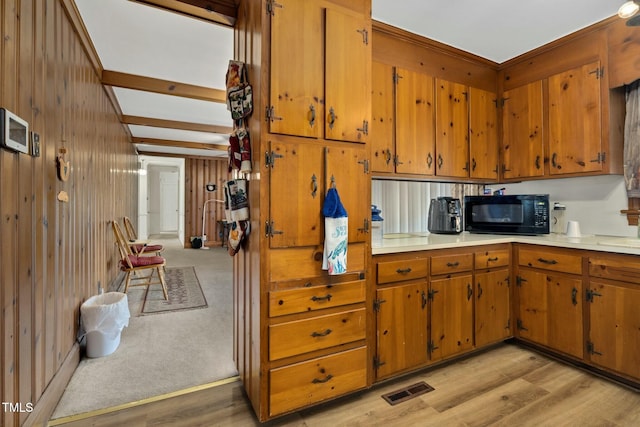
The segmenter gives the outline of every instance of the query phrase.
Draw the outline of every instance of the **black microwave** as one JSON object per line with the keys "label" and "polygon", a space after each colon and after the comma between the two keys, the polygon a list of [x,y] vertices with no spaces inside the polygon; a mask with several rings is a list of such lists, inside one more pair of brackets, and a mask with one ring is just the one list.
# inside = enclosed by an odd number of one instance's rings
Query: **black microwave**
{"label": "black microwave", "polygon": [[465,230],[474,233],[509,234],[519,234],[528,235],[549,234],[549,195],[505,195],[483,196],[464,196],[464,218]]}

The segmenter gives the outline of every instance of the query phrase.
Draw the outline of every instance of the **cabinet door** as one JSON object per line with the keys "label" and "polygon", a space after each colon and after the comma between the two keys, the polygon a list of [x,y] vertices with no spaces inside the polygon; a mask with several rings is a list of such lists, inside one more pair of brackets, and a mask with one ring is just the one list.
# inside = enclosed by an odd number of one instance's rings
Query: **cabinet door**
{"label": "cabinet door", "polygon": [[434,120],[435,116],[434,81],[433,77],[411,71],[397,67],[396,106],[396,173],[433,175],[435,171],[435,129]]}
{"label": "cabinet door", "polygon": [[374,172],[394,172],[394,164],[393,160],[395,155],[394,140],[395,135],[394,130],[395,125],[394,112],[394,70],[392,66],[378,62],[373,61],[372,72],[372,117],[370,128],[371,164],[371,170]]}
{"label": "cabinet door", "polygon": [[455,177],[469,177],[469,138],[468,133],[469,127],[468,98],[468,88],[464,85],[436,78],[436,175]]}
{"label": "cabinet door", "polygon": [[538,81],[504,92],[503,121],[503,139],[502,143],[503,161],[502,173],[504,179],[508,179],[540,176],[544,176],[543,133],[543,104],[542,81]]}
{"label": "cabinet door", "polygon": [[430,347],[432,360],[438,360],[473,348],[473,297],[472,274],[457,277],[431,280],[431,294],[433,295],[431,303],[431,330]]}
{"label": "cabinet door", "polygon": [[527,339],[579,358],[583,358],[583,322],[582,299],[582,279],[558,274],[548,274],[527,270],[520,270],[517,290],[519,298],[517,328],[520,337]]}
{"label": "cabinet door", "polygon": [[599,171],[603,168],[601,129],[601,110],[600,87],[602,79],[599,77],[600,63],[598,61],[549,77],[549,135],[550,175]]}
{"label": "cabinet door", "polygon": [[498,149],[497,126],[497,95],[494,93],[471,87],[469,89],[469,132],[470,174],[470,178],[482,178],[496,180],[498,179]]}
{"label": "cabinet door", "polygon": [[365,171],[365,165],[367,161],[367,151],[365,147],[357,144],[342,144],[342,146],[333,146],[325,148],[327,173],[325,184],[327,190],[332,184],[336,186],[341,201],[347,211],[349,232],[348,239],[349,243],[367,241],[370,222],[370,189],[371,185],[369,176]]}
{"label": "cabinet door", "polygon": [[322,115],[323,93],[322,10],[316,2],[288,0],[279,1],[279,7],[275,8],[271,21],[271,43],[270,104],[273,109],[273,116],[269,124],[269,132],[316,138],[321,136],[319,129],[322,125]]}
{"label": "cabinet door", "polygon": [[640,290],[637,286],[633,287],[618,285],[599,280],[590,282],[590,290],[593,294],[593,300],[589,305],[590,324],[589,337],[591,350],[590,359],[594,364],[640,379],[640,315]]}
{"label": "cabinet door", "polygon": [[510,321],[509,274],[509,269],[501,269],[501,270],[482,272],[477,272],[475,278],[476,285],[475,294],[475,343],[478,347],[503,340],[511,336]]}
{"label": "cabinet door", "polygon": [[323,174],[323,148],[311,143],[293,143],[272,141],[269,146],[274,158],[270,173],[270,203],[269,207],[270,217],[273,232],[270,238],[270,244],[271,248],[321,245],[324,240],[323,231],[324,230],[321,210],[324,197]]}
{"label": "cabinet door", "polygon": [[404,285],[381,289],[376,291],[379,308],[377,315],[377,378],[383,378],[403,370],[418,366],[427,362],[427,303],[426,294],[427,286],[425,281],[421,281]]}
{"label": "cabinet door", "polygon": [[[356,142],[366,142],[371,111],[371,22],[363,15],[349,14],[328,8],[326,12],[325,45],[325,83],[326,107],[325,138],[327,139]],[[307,46],[303,46],[303,52],[309,50]]]}

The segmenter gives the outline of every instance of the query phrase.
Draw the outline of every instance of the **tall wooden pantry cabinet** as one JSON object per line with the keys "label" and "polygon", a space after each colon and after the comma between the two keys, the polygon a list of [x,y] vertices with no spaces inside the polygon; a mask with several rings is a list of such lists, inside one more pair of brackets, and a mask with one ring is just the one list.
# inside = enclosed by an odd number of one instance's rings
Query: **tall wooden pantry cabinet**
{"label": "tall wooden pantry cabinet", "polygon": [[[370,345],[373,325],[366,280],[370,256],[370,215],[369,134],[371,107],[371,0],[253,0],[240,2],[235,34],[235,59],[247,63],[249,80],[253,87],[254,108],[248,124],[252,145],[252,172],[247,174],[251,233],[242,249],[234,258],[234,356],[247,394],[258,417],[262,421],[367,387],[372,382]],[[324,235],[323,203],[328,188],[336,188],[348,215],[347,273],[331,276],[322,268]]]}

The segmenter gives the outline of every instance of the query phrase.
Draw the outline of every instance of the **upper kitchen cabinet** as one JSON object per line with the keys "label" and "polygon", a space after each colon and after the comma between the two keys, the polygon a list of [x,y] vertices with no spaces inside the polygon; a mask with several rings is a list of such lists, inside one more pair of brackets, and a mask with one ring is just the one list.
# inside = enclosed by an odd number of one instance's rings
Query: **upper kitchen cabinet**
{"label": "upper kitchen cabinet", "polygon": [[395,71],[393,66],[379,62],[373,60],[372,65],[372,118],[370,126],[370,131],[371,135],[369,141],[371,149],[371,170],[374,172],[382,172],[393,173],[395,170],[394,166],[395,152],[395,132],[394,75]]}
{"label": "upper kitchen cabinet", "polygon": [[523,86],[512,89],[503,93],[503,123],[502,154],[503,158],[502,175],[504,179],[519,179],[531,177],[540,177],[544,176],[543,131],[543,104],[542,81],[537,81]]}
{"label": "upper kitchen cabinet", "polygon": [[372,171],[418,175],[435,175],[435,130],[434,123],[435,113],[434,78],[425,74],[373,61],[372,132],[371,136],[372,158]]}
{"label": "upper kitchen cabinet", "polygon": [[271,41],[270,104],[267,110],[270,132],[297,136],[363,143],[367,141],[370,117],[371,47],[370,39],[371,27],[368,17],[326,2],[283,0],[271,7]]}
{"label": "upper kitchen cabinet", "polygon": [[400,68],[396,68],[395,78],[396,84],[396,152],[395,161],[397,173],[428,175],[434,175],[435,152],[434,115],[435,111],[434,88],[434,80],[431,76]]}
{"label": "upper kitchen cabinet", "polygon": [[469,176],[469,128],[468,91],[467,86],[441,79],[436,79],[436,174],[445,177],[455,177],[464,178]]}
{"label": "upper kitchen cabinet", "polygon": [[601,171],[603,163],[606,159],[606,154],[602,149],[601,124],[601,105],[600,90],[602,71],[599,60],[552,76],[548,78],[549,99],[548,103],[549,125],[549,145],[550,175]]}
{"label": "upper kitchen cabinet", "polygon": [[323,10],[316,1],[306,1],[282,0],[279,7],[273,8],[271,18],[271,63],[270,84],[269,131],[275,133],[316,138],[322,137],[320,130],[322,126],[321,120],[324,109],[323,76],[323,56],[322,52],[323,40]]}
{"label": "upper kitchen cabinet", "polygon": [[499,176],[497,106],[497,93],[491,92],[476,88],[470,86],[469,91],[469,153],[470,167],[469,174],[470,178],[478,179],[497,180]]}

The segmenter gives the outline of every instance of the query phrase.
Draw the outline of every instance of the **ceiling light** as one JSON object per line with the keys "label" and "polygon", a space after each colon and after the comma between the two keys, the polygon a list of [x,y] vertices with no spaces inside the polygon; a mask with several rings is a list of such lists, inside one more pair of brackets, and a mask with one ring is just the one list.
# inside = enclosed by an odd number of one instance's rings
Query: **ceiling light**
{"label": "ceiling light", "polygon": [[636,14],[640,8],[640,5],[634,1],[627,1],[620,7],[618,11],[618,15],[619,17],[624,19],[629,18]]}

